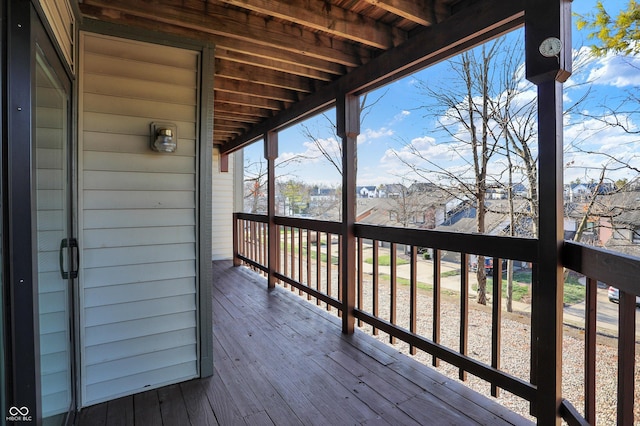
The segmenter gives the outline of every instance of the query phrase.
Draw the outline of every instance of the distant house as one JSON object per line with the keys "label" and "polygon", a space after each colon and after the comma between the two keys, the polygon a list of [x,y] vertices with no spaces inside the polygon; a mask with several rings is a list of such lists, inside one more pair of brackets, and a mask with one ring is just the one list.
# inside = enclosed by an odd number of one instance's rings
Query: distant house
{"label": "distant house", "polygon": [[377,187],[375,186],[358,186],[357,188],[356,186],[357,196],[360,198],[375,198],[379,197],[379,193]]}

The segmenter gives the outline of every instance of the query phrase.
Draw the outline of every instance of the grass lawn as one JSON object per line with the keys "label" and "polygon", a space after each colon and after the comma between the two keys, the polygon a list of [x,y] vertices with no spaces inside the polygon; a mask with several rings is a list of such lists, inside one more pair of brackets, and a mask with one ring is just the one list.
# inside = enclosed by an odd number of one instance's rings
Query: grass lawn
{"label": "grass lawn", "polygon": [[[378,262],[379,266],[390,266],[391,260],[391,256],[389,255],[382,255],[378,256]],[[409,263],[406,259],[400,258],[396,258],[396,265],[403,265]],[[368,264],[373,264],[373,257],[365,258],[364,262]]]}

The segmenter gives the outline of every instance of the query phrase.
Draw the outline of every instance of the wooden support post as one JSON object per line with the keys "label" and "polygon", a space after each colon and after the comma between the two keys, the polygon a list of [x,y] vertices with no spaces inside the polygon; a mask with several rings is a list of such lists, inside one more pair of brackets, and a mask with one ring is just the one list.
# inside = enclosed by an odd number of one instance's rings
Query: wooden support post
{"label": "wooden support post", "polygon": [[337,125],[337,133],[342,139],[342,211],[341,242],[342,246],[341,273],[343,278],[342,299],[343,312],[342,317],[342,332],[349,334],[353,333],[355,324],[353,312],[355,305],[356,273],[356,239],[354,233],[354,229],[356,214],[356,203],[357,137],[360,131],[360,108],[358,95],[345,94],[337,97],[336,103]]}
{"label": "wooden support post", "polygon": [[275,272],[277,272],[278,262],[279,238],[280,240],[278,229],[275,222],[275,160],[278,155],[278,134],[275,132],[267,132],[264,137],[265,157],[267,161],[268,173],[268,198],[267,205],[268,227],[268,288],[274,288],[276,284]]}
{"label": "wooden support post", "polygon": [[[537,353],[536,379],[537,396],[534,406],[538,424],[551,425],[560,425],[560,409],[562,398],[562,349],[563,277],[561,261],[563,234],[563,155],[562,84],[571,74],[571,0],[525,0],[525,27],[526,77],[538,86],[539,213],[538,266],[537,280],[533,283],[534,301],[533,309],[537,340],[533,345]],[[559,40],[561,49],[557,54],[545,56],[540,52],[550,38],[552,42]]]}

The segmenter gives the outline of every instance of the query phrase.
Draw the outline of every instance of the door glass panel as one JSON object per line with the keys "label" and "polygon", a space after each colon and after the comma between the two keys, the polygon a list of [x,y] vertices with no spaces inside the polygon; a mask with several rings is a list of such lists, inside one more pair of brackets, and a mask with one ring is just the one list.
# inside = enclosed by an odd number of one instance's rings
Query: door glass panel
{"label": "door glass panel", "polygon": [[63,278],[61,268],[69,272],[69,251],[62,242],[66,242],[69,235],[68,171],[69,111],[69,95],[40,49],[36,49],[35,130],[36,186],[39,308],[41,380],[42,411],[45,424],[62,424],[73,401],[72,395],[70,313],[70,287],[68,279]]}

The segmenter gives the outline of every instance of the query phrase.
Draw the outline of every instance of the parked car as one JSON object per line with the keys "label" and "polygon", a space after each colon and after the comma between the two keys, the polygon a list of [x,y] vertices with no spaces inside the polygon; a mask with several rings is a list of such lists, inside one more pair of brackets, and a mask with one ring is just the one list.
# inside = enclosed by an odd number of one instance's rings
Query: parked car
{"label": "parked car", "polygon": [[[611,286],[608,289],[608,297],[611,302],[618,303],[619,301],[619,289]],[[640,306],[640,296],[636,296],[636,304],[639,308]]]}

